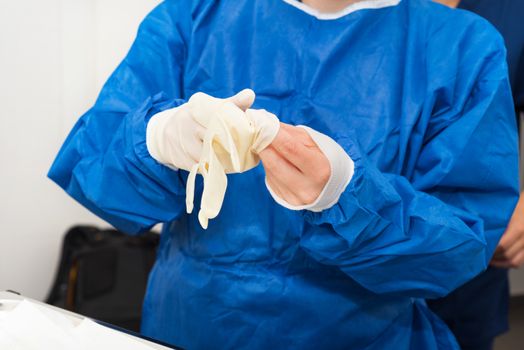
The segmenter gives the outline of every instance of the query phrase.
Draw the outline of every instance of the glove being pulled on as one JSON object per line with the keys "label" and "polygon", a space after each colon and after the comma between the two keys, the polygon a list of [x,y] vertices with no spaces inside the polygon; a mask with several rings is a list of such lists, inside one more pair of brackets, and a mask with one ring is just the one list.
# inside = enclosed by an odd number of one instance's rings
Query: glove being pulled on
{"label": "glove being pulled on", "polygon": [[196,174],[200,173],[204,179],[204,187],[198,219],[203,228],[207,228],[209,219],[215,218],[220,211],[227,186],[227,174],[244,172],[258,165],[260,160],[258,153],[267,147],[277,135],[280,124],[276,116],[264,110],[248,109],[254,101],[254,93],[247,89],[228,99],[218,99],[203,93],[195,93],[187,103],[179,107],[159,113],[151,118],[147,128],[147,147],[153,158],[162,163],[173,168],[179,168],[190,172],[186,188],[186,208],[188,213],[192,213],[193,207]]}

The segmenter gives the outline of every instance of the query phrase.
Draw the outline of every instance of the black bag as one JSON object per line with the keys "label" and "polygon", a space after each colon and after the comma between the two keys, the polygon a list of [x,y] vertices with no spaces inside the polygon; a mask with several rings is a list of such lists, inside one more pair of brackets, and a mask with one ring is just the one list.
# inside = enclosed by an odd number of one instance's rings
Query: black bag
{"label": "black bag", "polygon": [[147,283],[148,275],[154,263],[156,256],[156,251],[159,241],[159,235],[151,232],[146,233],[139,236],[129,236],[115,230],[101,230],[92,226],[77,226],[70,229],[65,236],[63,243],[61,259],[54,283],[46,302],[53,305],[105,322],[134,331],[139,331],[140,325],[142,304]]}

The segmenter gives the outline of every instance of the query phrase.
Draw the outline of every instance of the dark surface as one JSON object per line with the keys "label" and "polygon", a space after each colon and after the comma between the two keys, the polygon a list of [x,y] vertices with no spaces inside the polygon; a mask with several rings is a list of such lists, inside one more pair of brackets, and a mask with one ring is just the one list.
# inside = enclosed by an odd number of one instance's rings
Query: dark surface
{"label": "dark surface", "polygon": [[517,350],[524,349],[524,296],[518,296],[520,297],[515,297],[510,300],[510,305],[509,318],[510,328],[509,332],[496,339],[495,346],[494,350]]}
{"label": "dark surface", "polygon": [[462,0],[459,7],[475,13],[486,19],[497,28],[504,38],[507,49],[508,65],[511,85],[516,106],[518,110],[524,110],[524,0]]}
{"label": "dark surface", "polygon": [[448,326],[454,334],[463,349],[489,349],[494,337],[503,333],[508,330],[508,308],[509,290],[507,270],[490,267],[489,269],[461,287],[454,291],[444,298],[433,300],[428,300],[428,305]]}
{"label": "dark surface", "polygon": [[68,231],[64,239],[61,258],[56,278],[46,303],[65,309],[133,331],[139,331],[141,320],[142,303],[147,284],[148,275],[154,263],[159,239],[158,235],[150,232],[134,237],[128,236],[115,230],[103,230],[90,226],[77,226]]}

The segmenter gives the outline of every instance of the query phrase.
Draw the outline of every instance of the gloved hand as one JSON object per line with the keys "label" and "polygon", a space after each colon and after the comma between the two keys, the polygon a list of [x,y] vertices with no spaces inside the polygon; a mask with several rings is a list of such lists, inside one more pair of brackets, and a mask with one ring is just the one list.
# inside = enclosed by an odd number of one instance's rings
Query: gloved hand
{"label": "gloved hand", "polygon": [[279,128],[279,122],[276,116],[263,110],[248,110],[254,100],[253,90],[244,90],[229,99],[218,99],[202,93],[195,93],[186,104],[177,108],[157,114],[150,121],[147,128],[147,144],[149,152],[156,160],[173,168],[178,168],[190,171],[186,189],[186,212],[191,213],[193,209],[194,190],[196,174],[200,173],[204,178],[204,187],[199,218],[202,227],[207,228],[208,219],[216,217],[220,211],[227,186],[226,173],[237,173],[246,171],[256,166],[260,160],[257,154],[268,146],[277,135]]}
{"label": "gloved hand", "polygon": [[[231,107],[236,106],[239,110],[244,111],[250,107],[254,101],[255,96],[253,91],[248,88],[227,99],[220,99],[201,93],[197,93],[185,104],[175,108],[166,110],[155,115],[151,118],[147,126],[146,142],[149,153],[157,161],[172,168],[190,171],[199,161],[202,150],[204,136],[207,128],[207,120],[214,110],[218,110],[222,104],[229,102]],[[202,107],[198,107],[197,103],[203,103]]]}

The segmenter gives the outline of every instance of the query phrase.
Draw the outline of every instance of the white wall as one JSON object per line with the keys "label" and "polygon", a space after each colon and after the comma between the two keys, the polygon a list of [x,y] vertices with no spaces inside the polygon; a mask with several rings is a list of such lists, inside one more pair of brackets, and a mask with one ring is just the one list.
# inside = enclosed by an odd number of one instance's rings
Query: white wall
{"label": "white wall", "polygon": [[0,0],[0,224],[0,290],[13,289],[33,298],[44,299],[55,273],[63,233],[74,223],[103,223],[73,201],[46,177],[47,171],[60,146],[76,119],[92,105],[102,84],[126,53],[135,35],[139,21],[161,0]]}

